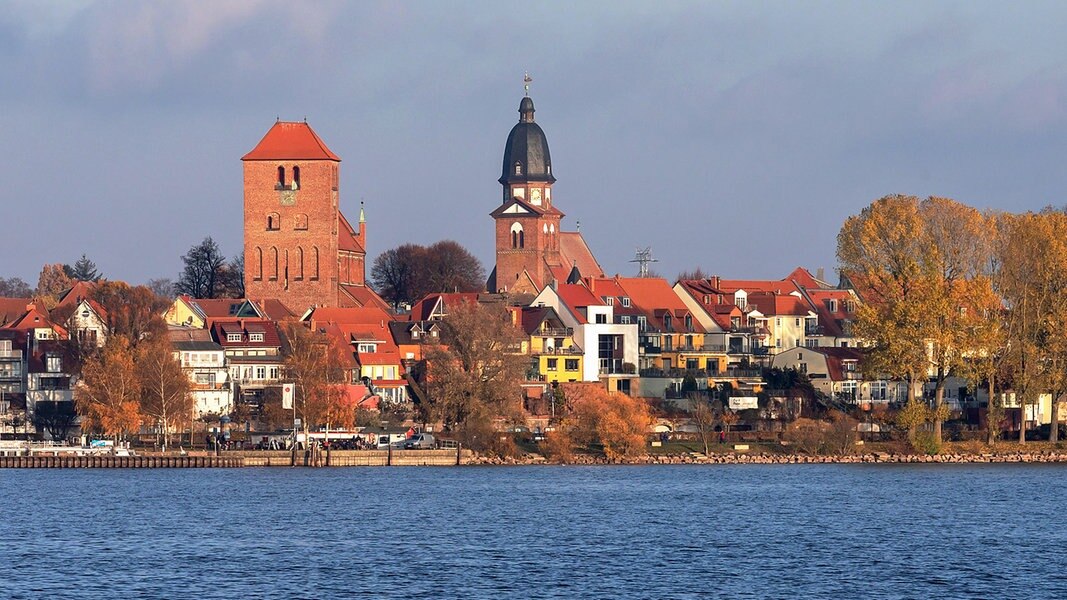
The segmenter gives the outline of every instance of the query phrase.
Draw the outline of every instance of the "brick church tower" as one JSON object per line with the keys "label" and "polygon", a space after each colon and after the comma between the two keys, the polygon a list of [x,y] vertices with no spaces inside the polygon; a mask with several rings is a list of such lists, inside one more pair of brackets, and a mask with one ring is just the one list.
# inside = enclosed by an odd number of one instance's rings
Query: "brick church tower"
{"label": "brick church tower", "polygon": [[519,108],[520,118],[509,134],[504,151],[500,181],[503,188],[503,204],[491,213],[496,225],[496,267],[488,286],[491,292],[537,291],[552,280],[559,271],[569,269],[560,252],[560,221],[564,214],[552,205],[552,185],[555,181],[552,171],[549,147],[544,132],[534,119],[535,110],[532,99],[527,96],[522,98]]}
{"label": "brick church tower", "polygon": [[299,314],[311,306],[361,306],[378,297],[365,286],[365,222],[361,208],[358,230],[352,228],[338,208],[340,158],[333,154],[306,122],[285,122],[277,121],[253,150],[242,158],[244,174],[244,230],[245,286],[247,297],[254,300],[277,299]]}

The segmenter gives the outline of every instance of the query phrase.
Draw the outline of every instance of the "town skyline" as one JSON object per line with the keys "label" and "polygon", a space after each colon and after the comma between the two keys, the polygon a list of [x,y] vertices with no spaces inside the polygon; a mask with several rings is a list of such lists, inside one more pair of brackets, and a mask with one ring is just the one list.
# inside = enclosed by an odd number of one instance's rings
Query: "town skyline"
{"label": "town skyline", "polygon": [[[1065,11],[1050,4],[1017,16],[992,7],[951,4],[872,11],[831,4],[807,11],[774,10],[769,7],[622,6],[616,11],[548,5],[520,15],[486,3],[453,14],[434,7],[322,4],[314,15],[273,2],[224,3],[209,15],[194,3],[146,4],[125,12],[114,4],[85,2],[43,8],[21,3],[0,21],[0,54],[22,84],[1,93],[3,146],[11,223],[35,223],[47,217],[49,236],[32,227],[8,228],[17,251],[0,260],[0,275],[35,282],[39,266],[89,255],[107,277],[137,282],[178,275],[185,250],[211,235],[228,257],[241,252],[241,158],[275,120],[308,120],[344,161],[340,205],[351,215],[365,199],[369,226],[368,260],[401,243],[457,239],[489,267],[494,262],[491,212],[498,204],[497,171],[507,129],[514,125],[524,69],[535,79],[530,92],[555,156],[556,192],[571,230],[577,223],[608,274],[632,275],[634,250],[650,245],[662,277],[699,266],[721,276],[777,277],[797,266],[834,273],[836,234],[847,216],[889,193],[948,196],[980,208],[1026,211],[1059,204],[1067,178],[1054,167],[1067,138],[1061,100],[1067,83],[1055,41]],[[520,25],[544,34],[545,44],[514,44],[507,33]],[[1022,30],[1032,44],[1005,48],[996,40]],[[650,227],[650,205],[667,207],[663,227]],[[270,24],[274,18],[290,24],[280,35]]]}

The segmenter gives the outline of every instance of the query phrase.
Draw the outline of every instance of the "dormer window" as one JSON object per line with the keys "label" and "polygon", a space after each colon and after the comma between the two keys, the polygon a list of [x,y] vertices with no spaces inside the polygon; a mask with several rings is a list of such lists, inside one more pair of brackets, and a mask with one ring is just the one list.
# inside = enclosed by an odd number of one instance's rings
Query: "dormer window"
{"label": "dormer window", "polygon": [[855,313],[855,304],[854,300],[849,299],[845,301],[845,309],[847,313]]}
{"label": "dormer window", "polygon": [[631,306],[631,302],[629,297],[623,297],[622,300],[622,306],[628,308]]}
{"label": "dormer window", "polygon": [[647,327],[647,320],[645,316],[638,316],[638,327],[639,331],[645,331]]}
{"label": "dormer window", "polygon": [[242,338],[241,333],[227,333],[227,342],[236,343],[241,342]]}
{"label": "dormer window", "polygon": [[691,315],[686,315],[684,320],[687,331],[692,331],[693,328],[692,319]]}
{"label": "dormer window", "polygon": [[834,313],[832,312],[837,312],[837,300],[835,299],[831,299],[829,300],[828,301],[828,308],[829,312]]}
{"label": "dormer window", "polygon": [[249,333],[249,340],[252,342],[264,342],[264,333]]}
{"label": "dormer window", "polygon": [[702,296],[702,301],[705,305],[710,303],[710,296],[706,294]]}
{"label": "dormer window", "polygon": [[610,306],[614,306],[614,297],[605,297],[606,304]]}
{"label": "dormer window", "polygon": [[672,319],[671,315],[667,314],[663,316],[663,321],[665,330],[670,331],[672,330]]}
{"label": "dormer window", "polygon": [[366,354],[367,353],[376,353],[376,344],[370,343],[359,343],[357,346],[357,352]]}
{"label": "dormer window", "polygon": [[522,166],[520,162],[516,162],[514,168],[514,174],[518,176],[522,176]]}
{"label": "dormer window", "polygon": [[50,373],[57,373],[61,372],[61,357],[57,355],[47,355],[45,360],[46,364],[46,371]]}

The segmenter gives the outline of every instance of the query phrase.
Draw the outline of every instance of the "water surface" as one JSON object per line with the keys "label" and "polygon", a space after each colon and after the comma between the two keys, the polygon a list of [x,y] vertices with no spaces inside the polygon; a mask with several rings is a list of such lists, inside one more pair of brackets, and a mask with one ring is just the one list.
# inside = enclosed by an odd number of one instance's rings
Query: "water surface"
{"label": "water surface", "polygon": [[210,470],[0,470],[0,597],[231,598],[303,597],[542,598],[1067,598],[1067,465],[725,465],[715,466],[260,469]]}

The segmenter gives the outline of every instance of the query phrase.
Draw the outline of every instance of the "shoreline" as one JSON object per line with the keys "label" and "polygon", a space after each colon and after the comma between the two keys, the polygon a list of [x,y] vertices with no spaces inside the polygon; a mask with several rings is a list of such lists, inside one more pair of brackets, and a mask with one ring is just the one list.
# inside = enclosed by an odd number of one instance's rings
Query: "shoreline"
{"label": "shoreline", "polygon": [[305,462],[301,456],[294,467],[290,452],[225,452],[216,457],[199,452],[195,455],[155,454],[129,456],[81,456],[59,455],[9,456],[0,457],[0,469],[83,468],[243,468],[254,467],[323,468],[347,467],[466,466],[536,466],[699,465],[887,464],[1067,464],[1067,452],[1062,451],[963,453],[951,453],[932,455],[879,452],[838,456],[733,452],[705,455],[697,453],[646,455],[634,458],[610,459],[604,456],[577,454],[564,461],[552,460],[538,454],[527,454],[517,457],[502,457],[478,454],[465,450],[458,452],[451,450],[427,450],[423,451],[399,451],[392,453],[376,451],[339,451],[331,453],[328,465],[323,454],[317,460]]}

